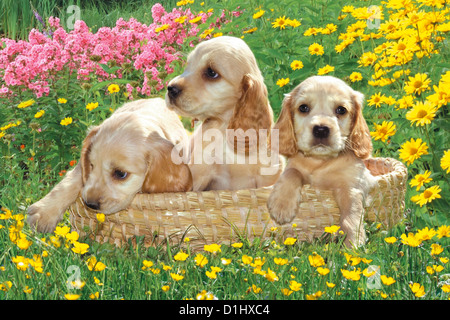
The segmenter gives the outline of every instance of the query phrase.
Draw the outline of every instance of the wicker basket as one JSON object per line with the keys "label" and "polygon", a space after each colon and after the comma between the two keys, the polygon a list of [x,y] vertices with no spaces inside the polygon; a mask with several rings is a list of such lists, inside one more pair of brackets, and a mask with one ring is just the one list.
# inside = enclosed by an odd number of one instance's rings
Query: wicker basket
{"label": "wicker basket", "polygon": [[[240,236],[251,237],[268,237],[274,232],[285,237],[293,236],[300,240],[309,240],[323,234],[325,226],[339,225],[339,209],[330,191],[318,190],[305,185],[301,192],[303,201],[297,217],[288,225],[278,226],[271,220],[265,203],[271,191],[271,187],[232,191],[216,191],[149,194],[137,194],[132,203],[128,209],[108,216],[102,224],[97,221],[95,212],[85,207],[80,198],[69,209],[72,226],[81,236],[88,235],[97,241],[114,243],[119,246],[135,236],[144,236],[145,244],[152,245],[166,239],[173,243],[179,243],[185,237],[189,237],[191,248],[202,246],[208,243],[227,243],[238,240]],[[389,228],[402,219],[406,187],[407,169],[401,162],[388,158],[375,158],[365,161],[366,166],[376,178],[378,183],[371,191],[366,210],[366,217],[369,221],[382,223],[384,228]],[[277,227],[275,232],[273,227]]]}

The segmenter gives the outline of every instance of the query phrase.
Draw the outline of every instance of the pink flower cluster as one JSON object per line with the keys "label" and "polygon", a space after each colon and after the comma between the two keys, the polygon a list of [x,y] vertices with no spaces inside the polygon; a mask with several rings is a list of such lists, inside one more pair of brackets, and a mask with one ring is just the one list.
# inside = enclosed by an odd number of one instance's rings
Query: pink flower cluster
{"label": "pink flower cluster", "polygon": [[[210,14],[206,13],[195,15],[189,9],[183,10],[176,8],[167,13],[161,4],[155,4],[152,8],[153,23],[148,26],[132,18],[128,21],[119,18],[114,28],[102,27],[95,33],[90,32],[85,22],[80,20],[76,22],[72,31],[68,32],[61,26],[59,18],[49,17],[48,22],[52,30],[52,37],[47,37],[44,33],[34,29],[30,32],[28,41],[18,41],[5,38],[1,39],[3,48],[0,52],[0,75],[3,81],[0,90],[0,95],[10,95],[19,90],[31,90],[38,98],[49,93],[52,85],[65,74],[72,75],[76,72],[76,78],[80,81],[87,81],[95,77],[97,81],[103,81],[107,79],[122,78],[123,74],[123,67],[111,74],[104,71],[99,64],[104,64],[113,61],[114,65],[121,67],[125,64],[131,65],[142,74],[143,81],[135,89],[143,95],[150,95],[152,89],[161,90],[164,86],[164,77],[174,71],[170,64],[175,60],[181,59],[179,53],[182,45],[186,39],[199,33],[198,25],[205,22]],[[197,17],[201,19],[195,23],[188,22]],[[130,93],[133,88],[128,84],[127,89]]]}

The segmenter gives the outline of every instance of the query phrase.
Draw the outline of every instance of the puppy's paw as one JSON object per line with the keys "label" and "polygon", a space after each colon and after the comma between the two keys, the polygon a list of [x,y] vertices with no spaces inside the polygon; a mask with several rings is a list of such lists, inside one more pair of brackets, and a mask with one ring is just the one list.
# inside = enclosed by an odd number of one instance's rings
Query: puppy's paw
{"label": "puppy's paw", "polygon": [[298,210],[301,200],[300,194],[288,194],[281,192],[280,188],[274,188],[268,199],[267,204],[270,215],[273,220],[280,225],[285,224],[290,222],[294,219],[297,214]]}
{"label": "puppy's paw", "polygon": [[27,220],[32,228],[39,232],[53,232],[55,229],[57,224],[62,218],[64,212],[61,208],[56,206],[46,205],[44,201],[40,200],[29,207],[27,212],[28,216]]}

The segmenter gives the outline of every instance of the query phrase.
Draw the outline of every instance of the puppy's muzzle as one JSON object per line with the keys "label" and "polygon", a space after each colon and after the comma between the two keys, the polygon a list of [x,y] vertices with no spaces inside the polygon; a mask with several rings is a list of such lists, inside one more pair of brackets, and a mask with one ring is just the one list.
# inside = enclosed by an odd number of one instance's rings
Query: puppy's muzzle
{"label": "puppy's muzzle", "polygon": [[320,139],[324,139],[328,138],[330,134],[330,130],[329,127],[325,126],[314,126],[312,132],[314,137]]}
{"label": "puppy's muzzle", "polygon": [[83,200],[86,206],[91,209],[95,210],[99,210],[100,208],[100,203],[95,201],[87,200]]}
{"label": "puppy's muzzle", "polygon": [[167,87],[168,91],[168,94],[169,98],[173,101],[177,99],[181,94],[182,93],[182,89],[179,87],[175,85],[171,85]]}

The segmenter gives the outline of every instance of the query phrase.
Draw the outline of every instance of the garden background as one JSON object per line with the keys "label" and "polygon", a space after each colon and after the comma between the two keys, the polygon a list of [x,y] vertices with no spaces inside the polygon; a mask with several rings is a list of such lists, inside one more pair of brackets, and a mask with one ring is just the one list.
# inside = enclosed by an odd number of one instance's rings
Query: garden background
{"label": "garden background", "polygon": [[[449,241],[450,233],[449,205],[450,143],[449,107],[450,99],[450,0],[334,1],[218,1],[130,1],[20,1],[6,0],[1,2],[0,31],[3,37],[0,43],[0,206],[0,299],[350,299],[449,299],[450,289]],[[405,217],[393,230],[381,230],[378,225],[368,225],[369,243],[358,250],[344,249],[338,228],[331,226],[324,231],[324,237],[307,244],[290,237],[284,244],[271,239],[243,240],[232,244],[210,244],[201,252],[190,252],[189,238],[174,247],[161,243],[149,248],[139,245],[119,248],[82,239],[70,227],[67,217],[52,234],[34,234],[26,223],[26,208],[43,196],[76,164],[87,128],[104,120],[119,106],[130,99],[164,95],[166,82],[183,71],[187,55],[198,42],[223,35],[242,37],[254,52],[265,79],[274,113],[278,117],[283,96],[309,75],[329,74],[343,79],[366,96],[364,112],[373,138],[375,156],[397,158],[407,165],[409,173]],[[183,119],[187,128],[191,119]]]}

